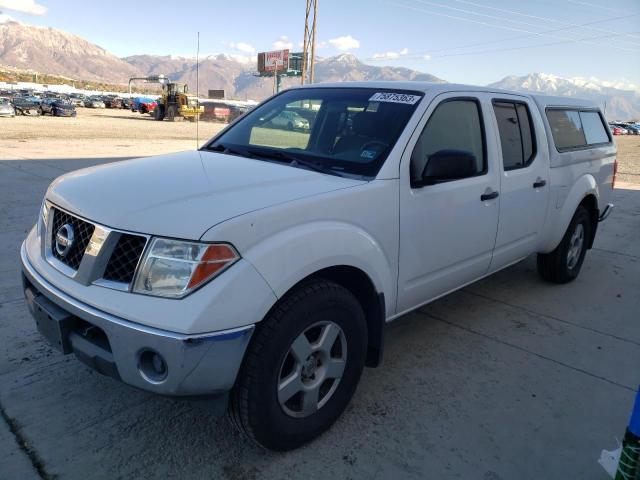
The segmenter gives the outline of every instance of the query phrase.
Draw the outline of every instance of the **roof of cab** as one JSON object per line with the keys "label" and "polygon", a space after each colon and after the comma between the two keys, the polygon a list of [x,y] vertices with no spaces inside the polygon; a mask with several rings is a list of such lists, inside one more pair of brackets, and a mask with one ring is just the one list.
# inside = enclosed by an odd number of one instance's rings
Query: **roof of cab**
{"label": "roof of cab", "polygon": [[498,93],[522,96],[534,99],[541,109],[551,106],[555,106],[597,108],[597,105],[592,101],[570,97],[540,95],[534,92],[511,91],[489,87],[484,87],[472,85],[445,83],[439,83],[412,81],[349,81],[345,82],[336,82],[300,85],[293,88],[365,88],[382,89],[411,90],[435,95],[447,92],[454,92],[458,91],[471,92],[479,92]]}

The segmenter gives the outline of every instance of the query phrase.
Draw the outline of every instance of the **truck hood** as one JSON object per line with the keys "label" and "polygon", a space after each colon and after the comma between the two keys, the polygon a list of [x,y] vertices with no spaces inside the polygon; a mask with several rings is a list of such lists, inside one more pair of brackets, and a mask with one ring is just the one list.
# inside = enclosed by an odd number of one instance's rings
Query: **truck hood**
{"label": "truck hood", "polygon": [[60,177],[53,182],[47,194],[48,200],[70,212],[109,227],[141,233],[197,240],[212,226],[239,215],[307,197],[358,185],[364,182],[264,161],[203,151],[189,151],[173,154],[130,160],[79,170]]}

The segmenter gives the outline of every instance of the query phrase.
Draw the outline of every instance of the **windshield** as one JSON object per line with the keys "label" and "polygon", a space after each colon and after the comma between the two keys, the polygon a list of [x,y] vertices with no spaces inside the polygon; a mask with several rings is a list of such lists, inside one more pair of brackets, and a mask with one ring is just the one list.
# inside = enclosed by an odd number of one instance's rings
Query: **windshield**
{"label": "windshield", "polygon": [[274,97],[250,112],[211,141],[204,149],[282,162],[303,168],[313,166],[317,170],[338,175],[346,173],[371,177],[376,175],[414,111],[423,94],[419,92],[368,88],[305,88],[286,91]]}

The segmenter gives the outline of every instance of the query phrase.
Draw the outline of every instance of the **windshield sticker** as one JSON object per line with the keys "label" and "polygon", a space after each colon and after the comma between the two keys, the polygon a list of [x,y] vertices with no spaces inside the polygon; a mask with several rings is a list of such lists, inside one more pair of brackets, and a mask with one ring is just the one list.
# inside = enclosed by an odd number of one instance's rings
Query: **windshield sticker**
{"label": "windshield sticker", "polygon": [[363,152],[362,150],[360,157],[362,158],[371,159],[375,159],[376,155],[377,157],[377,153],[376,151],[368,150],[364,150]]}
{"label": "windshield sticker", "polygon": [[368,101],[395,103],[399,103],[412,105],[416,103],[420,100],[421,96],[417,95],[403,94],[398,93],[382,92],[374,93]]}

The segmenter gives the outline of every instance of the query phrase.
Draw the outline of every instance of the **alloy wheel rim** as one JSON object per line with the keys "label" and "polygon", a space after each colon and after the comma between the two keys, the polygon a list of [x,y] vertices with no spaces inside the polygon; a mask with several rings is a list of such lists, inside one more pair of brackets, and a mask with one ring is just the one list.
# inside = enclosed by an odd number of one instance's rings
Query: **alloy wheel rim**
{"label": "alloy wheel rim", "polygon": [[576,227],[572,235],[570,240],[570,244],[567,257],[567,267],[571,269],[575,268],[579,260],[582,250],[584,242],[584,228],[581,223],[576,225]]}
{"label": "alloy wheel rim", "polygon": [[303,418],[312,415],[325,405],[333,396],[343,375],[347,358],[347,346],[346,337],[342,329],[335,323],[331,321],[322,321],[307,327],[292,343],[281,365],[277,385],[277,395],[280,406],[287,415],[296,418]]}

